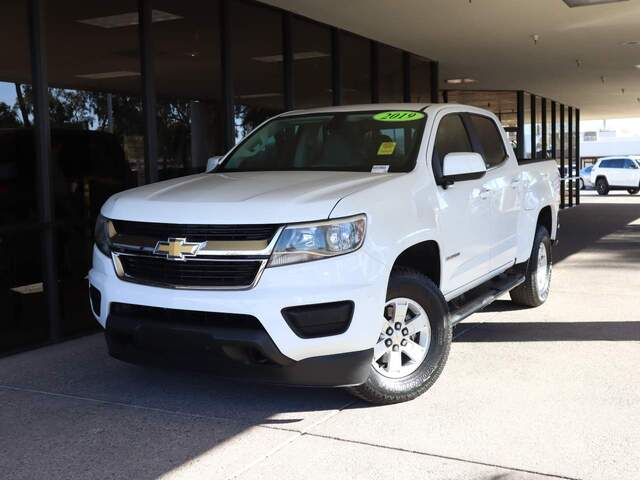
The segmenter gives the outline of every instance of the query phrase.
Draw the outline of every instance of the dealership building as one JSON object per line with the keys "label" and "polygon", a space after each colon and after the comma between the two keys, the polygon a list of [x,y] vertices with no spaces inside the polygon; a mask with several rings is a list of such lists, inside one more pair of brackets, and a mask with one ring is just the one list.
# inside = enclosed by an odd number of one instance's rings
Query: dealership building
{"label": "dealership building", "polygon": [[[533,82],[525,73],[502,77],[502,61],[516,71],[513,48],[524,64],[534,62],[547,37],[527,29],[518,18],[510,28],[524,32],[509,45],[483,46],[495,49],[494,63],[487,62],[470,37],[479,33],[472,23],[459,35],[454,32],[456,11],[476,8],[478,25],[490,24],[492,12],[512,8],[508,2],[450,1],[433,18],[423,2],[324,1],[174,0],[6,0],[2,3],[0,65],[0,239],[4,254],[0,260],[0,355],[87,333],[97,327],[90,313],[86,275],[90,266],[93,224],[103,201],[112,194],[131,187],[204,170],[208,157],[222,154],[264,120],[283,111],[324,106],[400,102],[450,102],[469,104],[489,109],[498,115],[521,162],[555,158],[565,179],[562,190],[564,207],[580,203],[573,179],[579,166],[580,92],[564,92],[553,82]],[[545,74],[570,81],[574,76],[559,65]],[[575,11],[560,1],[544,1],[565,13]],[[577,71],[588,59],[563,58]]]}

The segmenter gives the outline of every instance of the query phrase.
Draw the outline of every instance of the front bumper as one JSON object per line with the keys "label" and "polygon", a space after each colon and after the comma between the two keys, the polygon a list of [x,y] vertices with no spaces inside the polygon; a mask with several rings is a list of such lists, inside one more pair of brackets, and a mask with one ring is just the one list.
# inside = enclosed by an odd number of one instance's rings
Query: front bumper
{"label": "front bumper", "polygon": [[359,385],[367,379],[373,353],[371,349],[361,351],[313,357],[296,362],[282,354],[265,332],[231,328],[201,327],[194,325],[184,325],[168,324],[155,320],[147,322],[138,318],[121,315],[111,315],[105,332],[109,353],[114,357],[123,361],[175,368],[185,368],[210,372],[223,377],[242,378],[267,383],[327,387]]}
{"label": "front bumper", "polygon": [[[292,362],[308,361],[304,365],[318,362],[320,357],[327,366],[334,360],[339,364],[343,361],[335,355],[345,354],[366,355],[360,352],[369,351],[378,339],[380,328],[389,272],[386,266],[361,249],[351,254],[319,261],[266,269],[254,289],[238,291],[203,290],[177,290],[130,283],[119,279],[115,273],[111,259],[94,248],[92,269],[89,274],[89,283],[100,291],[99,316],[94,307],[94,317],[110,332],[110,307],[113,302],[171,309],[251,315],[259,320],[269,340],[283,356]],[[302,338],[295,333],[283,318],[282,310],[289,307],[335,302],[352,301],[354,305],[353,316],[349,328],[342,334],[316,338]],[[112,353],[119,358],[128,357],[130,348],[124,348],[111,341]],[[210,339],[211,343],[216,343],[214,334]],[[301,365],[295,372],[303,370]],[[302,374],[294,373],[292,378]]]}

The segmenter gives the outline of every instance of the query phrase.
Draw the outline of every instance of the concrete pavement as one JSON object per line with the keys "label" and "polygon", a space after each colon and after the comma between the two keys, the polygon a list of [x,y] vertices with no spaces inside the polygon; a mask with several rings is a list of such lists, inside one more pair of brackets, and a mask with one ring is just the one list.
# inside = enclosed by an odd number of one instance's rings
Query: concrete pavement
{"label": "concrete pavement", "polygon": [[640,273],[640,198],[617,192],[604,199],[587,194],[581,207],[562,212],[561,243],[556,249],[551,299],[539,309],[517,309],[504,299],[459,325],[445,372],[429,392],[411,403],[372,408],[338,390],[276,388],[218,380],[201,373],[176,372],[127,365],[108,358],[100,334],[0,359],[0,470],[3,479],[61,478],[279,478],[286,479],[315,478],[525,479],[542,478],[631,479],[640,477]]}

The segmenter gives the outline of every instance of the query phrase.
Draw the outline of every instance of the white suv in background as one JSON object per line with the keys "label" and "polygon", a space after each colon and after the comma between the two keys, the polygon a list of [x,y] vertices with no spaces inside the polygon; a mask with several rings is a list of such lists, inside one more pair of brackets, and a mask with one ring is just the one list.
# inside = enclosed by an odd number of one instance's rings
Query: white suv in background
{"label": "white suv in background", "polygon": [[640,190],[640,164],[630,157],[606,157],[598,160],[591,171],[591,182],[595,187],[599,195],[607,195],[610,190],[627,190],[629,194],[637,194]]}

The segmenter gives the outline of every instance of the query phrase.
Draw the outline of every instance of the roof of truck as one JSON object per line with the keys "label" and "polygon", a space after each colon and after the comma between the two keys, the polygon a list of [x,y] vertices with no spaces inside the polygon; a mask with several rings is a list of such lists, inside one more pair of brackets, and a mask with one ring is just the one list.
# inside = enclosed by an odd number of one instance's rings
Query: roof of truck
{"label": "roof of truck", "polygon": [[378,103],[376,104],[361,104],[341,106],[334,106],[305,109],[298,109],[282,113],[280,116],[311,114],[322,113],[350,112],[367,111],[426,111],[429,107],[436,112],[444,108],[448,108],[452,107],[459,108],[463,107],[465,111],[482,113],[491,115],[495,115],[488,110],[472,106],[454,103]]}
{"label": "roof of truck", "polygon": [[344,112],[367,111],[401,111],[405,110],[410,111],[421,111],[432,105],[436,105],[438,104],[424,103],[377,103],[375,104],[362,104],[342,106],[335,106],[306,109],[298,109],[284,113],[283,115],[297,115],[311,113],[327,113]]}

